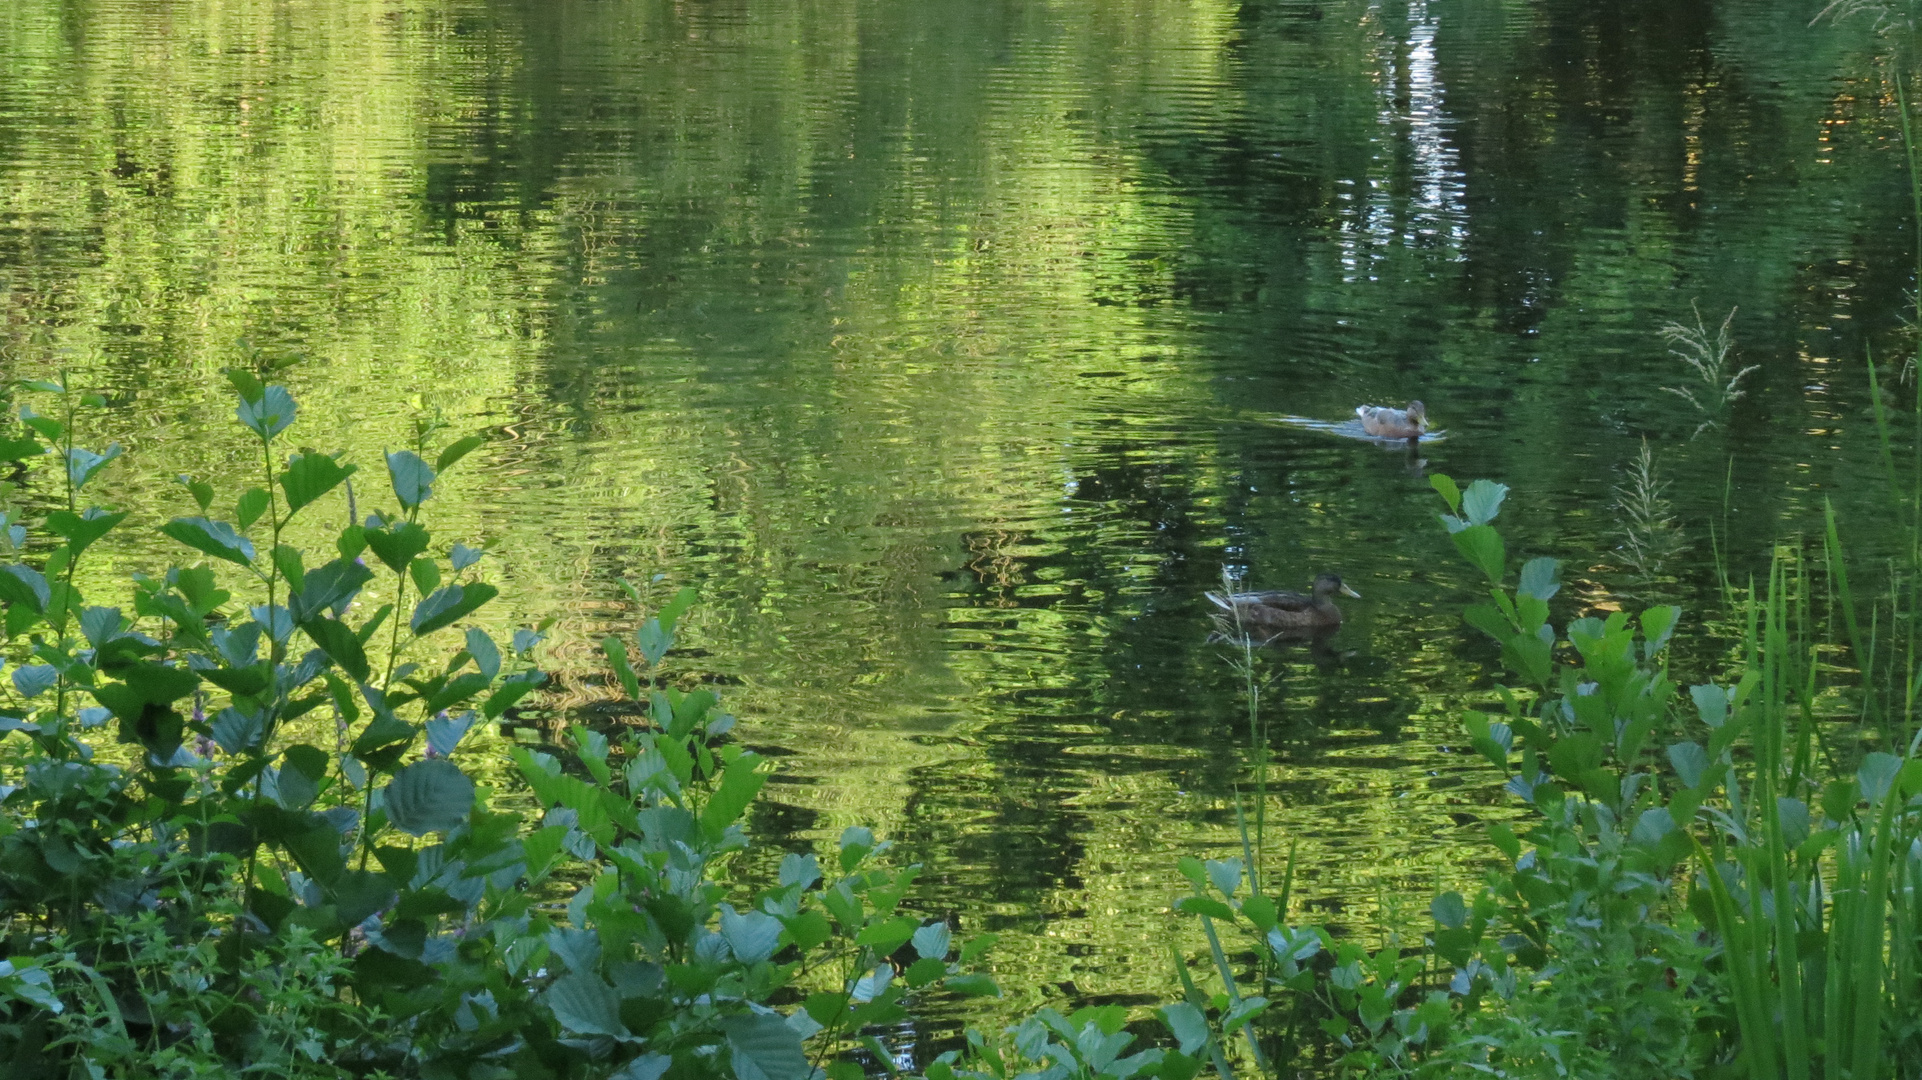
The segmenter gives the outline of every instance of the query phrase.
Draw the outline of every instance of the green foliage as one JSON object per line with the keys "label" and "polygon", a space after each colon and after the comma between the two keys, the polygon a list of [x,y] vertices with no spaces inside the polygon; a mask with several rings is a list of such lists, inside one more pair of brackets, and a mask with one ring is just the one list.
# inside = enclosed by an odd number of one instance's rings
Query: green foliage
{"label": "green foliage", "polygon": [[[483,444],[470,436],[427,462],[434,421],[417,424],[414,445],[386,457],[399,513],[376,513],[338,532],[333,559],[287,545],[287,526],[343,485],[355,468],[307,450],[280,459],[279,441],[299,412],[287,389],[236,371],[237,413],[273,483],[240,494],[232,522],[207,518],[214,490],[188,480],[199,514],[173,519],[161,532],[212,562],[134,578],[130,614],[82,598],[73,573],[86,549],[126,517],[98,507],[47,515],[47,558],[0,571],[8,652],[34,660],[13,670],[14,696],[0,713],[0,912],[10,930],[0,962],[0,1050],[13,1077],[388,1076],[519,1078],[710,1076],[803,1080],[839,1052],[876,1043],[866,1028],[900,1022],[914,993],[995,994],[992,979],[964,970],[947,927],[901,913],[919,867],[889,868],[867,830],[848,830],[832,881],[812,856],[788,854],[777,885],[744,898],[721,883],[745,843],[744,818],[766,779],[768,763],[724,739],[733,722],[708,690],[680,691],[657,677],[691,590],[646,621],[636,641],[650,668],[651,727],[618,738],[577,730],[573,758],[514,752],[541,811],[535,819],[494,809],[461,765],[463,738],[543,682],[531,659],[541,632],[520,630],[506,650],[478,625],[450,633],[498,594],[477,576],[478,551],[455,544],[444,557],[420,514],[440,473]],[[81,399],[53,383],[65,421],[28,416],[21,438],[70,438]],[[112,457],[66,448],[68,502]],[[360,552],[372,550],[396,599],[369,613],[359,596],[378,573]],[[332,714],[333,748],[314,745],[305,717]],[[109,755],[98,740],[110,731],[122,747]]]}

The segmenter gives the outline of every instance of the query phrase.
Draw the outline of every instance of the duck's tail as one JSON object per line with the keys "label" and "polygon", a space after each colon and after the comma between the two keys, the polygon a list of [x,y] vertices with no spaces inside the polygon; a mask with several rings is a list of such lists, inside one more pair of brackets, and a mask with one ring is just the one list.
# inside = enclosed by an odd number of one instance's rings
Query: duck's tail
{"label": "duck's tail", "polygon": [[1205,594],[1206,598],[1224,611],[1231,613],[1235,611],[1235,606],[1230,599],[1220,594],[1210,592]]}

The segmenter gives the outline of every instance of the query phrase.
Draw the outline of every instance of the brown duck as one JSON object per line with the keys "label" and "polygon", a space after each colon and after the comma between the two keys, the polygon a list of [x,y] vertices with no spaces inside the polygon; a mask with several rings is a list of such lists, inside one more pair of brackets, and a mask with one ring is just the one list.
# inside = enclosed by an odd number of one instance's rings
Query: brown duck
{"label": "brown duck", "polygon": [[1342,613],[1331,599],[1336,593],[1359,599],[1360,595],[1344,584],[1339,575],[1324,573],[1315,578],[1311,595],[1290,591],[1253,592],[1228,594],[1208,593],[1207,598],[1222,610],[1222,617],[1250,627],[1267,630],[1335,628],[1342,622]]}
{"label": "brown duck", "polygon": [[1417,440],[1427,431],[1425,405],[1419,400],[1414,400],[1404,409],[1367,405],[1357,407],[1356,414],[1365,433],[1378,438]]}

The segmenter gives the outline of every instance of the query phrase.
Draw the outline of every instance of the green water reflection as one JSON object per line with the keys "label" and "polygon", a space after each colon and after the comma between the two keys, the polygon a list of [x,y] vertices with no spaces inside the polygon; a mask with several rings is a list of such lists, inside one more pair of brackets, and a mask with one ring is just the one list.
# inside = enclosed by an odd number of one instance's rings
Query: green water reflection
{"label": "green water reflection", "polygon": [[[1458,622],[1472,584],[1438,536],[1427,471],[1508,481],[1510,542],[1570,560],[1572,606],[1667,598],[1712,619],[1711,525],[1740,573],[1832,496],[1867,551],[1878,541],[1863,346],[1894,355],[1913,257],[1892,107],[1867,24],[1808,29],[1811,2],[1012,0],[721,0],[10,0],[0,12],[0,326],[12,377],[66,365],[117,403],[101,437],[130,447],[106,497],[149,526],[182,510],[177,472],[237,478],[252,467],[229,422],[220,370],[251,346],[307,358],[291,370],[307,441],[369,462],[403,437],[418,396],[500,439],[441,488],[440,535],[486,544],[515,619],[556,618],[557,706],[589,709],[605,696],[593,641],[633,619],[615,577],[702,587],[680,674],[723,682],[748,738],[785,760],[760,827],[793,840],[873,823],[927,865],[934,900],[973,926],[1009,929],[998,973],[1023,999],[1136,1000],[1164,986],[1173,857],[1229,850],[1246,727],[1201,595],[1227,566],[1270,588],[1336,569],[1365,596],[1330,647],[1265,655],[1279,770],[1270,821],[1301,845],[1301,890],[1316,918],[1367,932],[1393,903],[1473,874],[1481,821],[1508,802],[1460,751],[1454,712],[1486,697],[1495,657]],[[1726,425],[1701,434],[1656,330],[1691,307],[1737,314],[1742,362],[1761,365]],[[1648,579],[1624,569],[1609,501],[1646,437],[1693,552]],[[1276,423],[1414,395],[1451,434],[1415,457]],[[100,571],[153,567],[172,554],[130,530]]]}

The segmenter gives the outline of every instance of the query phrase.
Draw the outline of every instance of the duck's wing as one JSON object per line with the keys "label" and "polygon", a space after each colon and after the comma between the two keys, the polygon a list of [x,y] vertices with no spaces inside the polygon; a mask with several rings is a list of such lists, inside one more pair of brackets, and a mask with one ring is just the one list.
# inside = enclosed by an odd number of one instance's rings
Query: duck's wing
{"label": "duck's wing", "polygon": [[1216,602],[1227,609],[1251,607],[1282,611],[1307,611],[1315,609],[1314,597],[1291,591],[1271,591],[1233,594],[1225,599],[1232,602],[1232,608],[1216,597]]}

